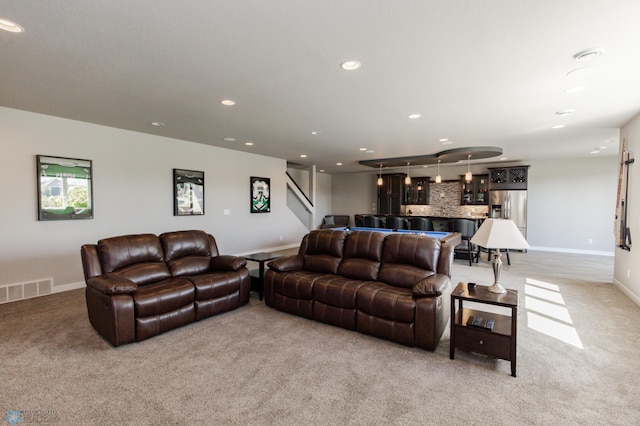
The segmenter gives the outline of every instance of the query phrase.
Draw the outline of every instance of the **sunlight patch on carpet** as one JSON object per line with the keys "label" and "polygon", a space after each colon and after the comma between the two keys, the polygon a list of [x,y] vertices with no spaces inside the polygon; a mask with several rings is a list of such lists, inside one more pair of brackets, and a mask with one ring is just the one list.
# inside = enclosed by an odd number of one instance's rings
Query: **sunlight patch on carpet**
{"label": "sunlight patch on carpet", "polygon": [[564,300],[557,285],[527,278],[525,286],[525,308],[527,311],[527,323],[529,328],[546,335],[581,349],[584,349],[577,331],[573,326],[573,322],[568,310],[565,305]]}

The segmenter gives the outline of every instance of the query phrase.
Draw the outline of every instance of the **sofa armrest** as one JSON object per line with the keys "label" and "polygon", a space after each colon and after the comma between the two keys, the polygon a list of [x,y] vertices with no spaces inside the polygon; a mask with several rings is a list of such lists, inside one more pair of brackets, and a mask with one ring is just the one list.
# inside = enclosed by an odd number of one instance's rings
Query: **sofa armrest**
{"label": "sofa armrest", "polygon": [[212,257],[210,265],[212,270],[225,271],[237,271],[246,266],[247,262],[244,258],[236,256],[228,255],[220,255],[218,256]]}
{"label": "sofa armrest", "polygon": [[88,286],[101,293],[106,295],[125,294],[130,294],[136,292],[138,288],[137,284],[127,279],[112,273],[107,274],[94,277],[87,280],[87,286]]}
{"label": "sofa armrest", "polygon": [[438,297],[443,294],[449,284],[450,280],[448,276],[441,274],[436,274],[421,280],[412,287],[412,293],[415,298],[428,297]]}
{"label": "sofa armrest", "polygon": [[270,261],[267,265],[269,268],[278,272],[282,272],[298,270],[302,269],[304,265],[304,260],[303,256],[299,255],[291,255],[289,256],[284,256]]}

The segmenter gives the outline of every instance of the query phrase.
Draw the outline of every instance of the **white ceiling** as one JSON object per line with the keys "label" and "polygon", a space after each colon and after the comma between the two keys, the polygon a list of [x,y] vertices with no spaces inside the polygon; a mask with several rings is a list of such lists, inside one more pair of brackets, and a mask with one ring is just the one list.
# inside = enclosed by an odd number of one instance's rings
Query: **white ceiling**
{"label": "white ceiling", "polygon": [[[599,155],[617,155],[618,129],[640,111],[640,0],[384,0],[111,0],[107,1],[63,0],[58,1],[0,0],[0,17],[15,21],[26,29],[20,34],[0,31],[0,102],[3,106],[271,156],[333,172],[372,170],[358,164],[359,160],[432,154],[446,149],[481,146],[501,146],[507,159],[527,161],[544,158],[589,157],[594,147],[607,147]],[[577,62],[572,55],[595,46],[606,49],[603,55],[589,62]],[[352,59],[362,61],[361,69],[350,72],[340,69],[340,62]],[[584,92],[569,94],[564,90],[576,86],[588,86]],[[588,67],[580,76],[568,77],[569,70]],[[555,112],[574,108],[575,114],[559,117]],[[224,107],[220,100],[235,99],[236,106]],[[150,125],[153,120],[166,123],[162,128]],[[410,113],[421,113],[421,119],[408,119]],[[442,146],[441,137],[455,142]],[[563,129],[551,129],[555,124],[566,124]]]}

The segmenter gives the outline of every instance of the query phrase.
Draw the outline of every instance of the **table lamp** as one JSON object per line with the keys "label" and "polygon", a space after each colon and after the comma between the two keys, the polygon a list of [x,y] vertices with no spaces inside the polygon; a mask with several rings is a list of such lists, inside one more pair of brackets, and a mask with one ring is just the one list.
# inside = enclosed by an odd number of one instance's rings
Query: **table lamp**
{"label": "table lamp", "polygon": [[471,239],[471,243],[484,247],[490,250],[495,250],[492,261],[495,283],[487,288],[489,291],[495,293],[506,293],[506,289],[499,283],[502,265],[500,249],[529,249],[530,247],[525,239],[512,220],[506,219],[486,219]]}

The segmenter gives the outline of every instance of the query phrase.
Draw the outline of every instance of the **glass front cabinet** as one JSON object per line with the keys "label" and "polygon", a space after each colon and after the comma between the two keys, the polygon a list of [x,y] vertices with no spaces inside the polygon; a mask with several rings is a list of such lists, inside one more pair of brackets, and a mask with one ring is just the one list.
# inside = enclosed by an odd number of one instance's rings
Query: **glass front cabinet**
{"label": "glass front cabinet", "polygon": [[471,182],[466,181],[463,174],[461,177],[461,185],[462,189],[461,194],[461,205],[488,205],[488,187],[489,175],[473,175]]}
{"label": "glass front cabinet", "polygon": [[429,204],[429,187],[430,177],[412,177],[409,185],[404,184],[403,205],[424,205]]}

